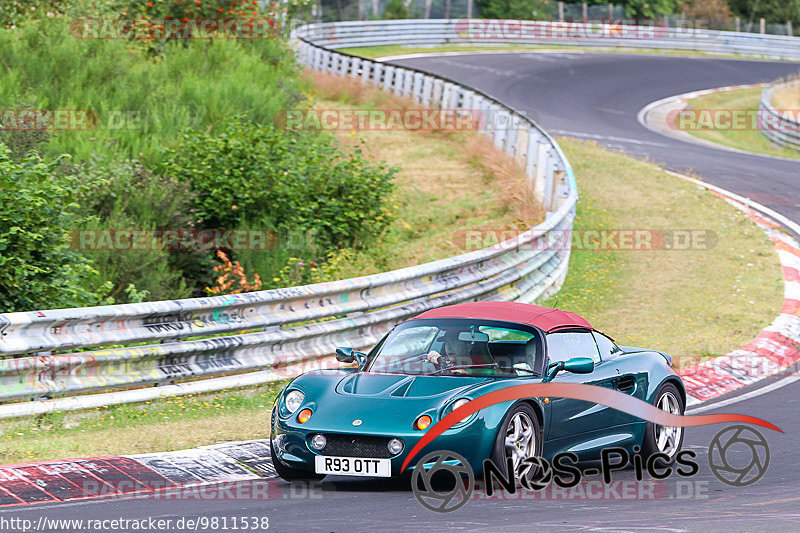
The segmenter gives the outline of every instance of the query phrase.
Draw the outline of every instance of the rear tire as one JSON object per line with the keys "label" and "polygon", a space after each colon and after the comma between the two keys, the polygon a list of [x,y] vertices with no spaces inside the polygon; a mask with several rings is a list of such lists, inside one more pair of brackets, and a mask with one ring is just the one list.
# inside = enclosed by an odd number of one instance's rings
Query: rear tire
{"label": "rear tire", "polygon": [[[648,422],[641,448],[642,454],[646,459],[653,455],[658,453],[666,455],[669,459],[663,460],[664,464],[672,464],[681,448],[684,436],[683,427],[668,427],[660,426],[652,422]],[[665,383],[658,390],[655,396],[654,405],[659,408],[669,413],[683,415],[685,407],[678,388],[673,383]]]}
{"label": "rear tire", "polygon": [[[508,477],[507,460],[510,456],[516,476],[519,468],[524,460],[530,457],[541,456],[543,440],[539,420],[533,408],[528,403],[520,403],[508,411],[500,427],[490,459],[506,477]],[[525,475],[528,480],[535,478],[538,473],[539,468],[529,467]]]}

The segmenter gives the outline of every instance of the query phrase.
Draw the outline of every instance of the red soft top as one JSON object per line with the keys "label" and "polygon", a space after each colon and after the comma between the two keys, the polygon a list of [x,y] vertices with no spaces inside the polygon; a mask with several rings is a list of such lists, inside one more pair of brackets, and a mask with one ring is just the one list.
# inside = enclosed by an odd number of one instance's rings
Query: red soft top
{"label": "red soft top", "polygon": [[576,328],[594,329],[587,320],[575,313],[541,306],[514,302],[485,301],[459,304],[432,309],[418,315],[413,319],[444,318],[467,318],[506,321],[533,325],[548,333],[561,329]]}

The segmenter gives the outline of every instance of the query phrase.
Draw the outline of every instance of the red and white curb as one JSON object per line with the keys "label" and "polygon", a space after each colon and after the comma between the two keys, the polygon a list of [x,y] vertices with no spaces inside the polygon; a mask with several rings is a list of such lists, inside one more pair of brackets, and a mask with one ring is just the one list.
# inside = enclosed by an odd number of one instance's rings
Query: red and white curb
{"label": "red and white curb", "polygon": [[765,328],[747,345],[726,355],[717,357],[679,371],[687,390],[687,407],[712,399],[775,375],[796,372],[800,361],[800,244],[792,237],[784,232],[778,224],[766,216],[764,212],[769,212],[797,231],[794,224],[763,206],[723,190],[684,176],[679,176],[710,189],[748,216],[774,243],[780,261],[784,282],[784,303],[781,312],[769,326]]}
{"label": "red and white curb", "polygon": [[[172,452],[26,463],[0,466],[0,507],[105,497],[130,497],[176,499],[184,498],[217,499],[241,496],[233,493],[231,487],[223,486],[222,490],[210,489],[226,482],[238,482],[276,476],[270,457],[269,443],[265,440],[230,443]],[[263,487],[250,491],[246,496],[261,499],[274,498],[274,488]]]}

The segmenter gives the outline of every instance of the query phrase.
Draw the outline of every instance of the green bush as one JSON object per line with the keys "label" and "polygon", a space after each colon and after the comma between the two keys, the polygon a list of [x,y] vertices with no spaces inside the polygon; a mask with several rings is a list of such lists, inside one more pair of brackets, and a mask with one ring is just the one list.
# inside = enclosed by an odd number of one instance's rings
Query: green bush
{"label": "green bush", "polygon": [[284,239],[294,231],[310,236],[318,250],[323,254],[334,248],[359,247],[381,233],[391,221],[384,206],[393,189],[394,170],[368,161],[360,146],[346,152],[330,137],[323,134],[282,130],[271,126],[256,125],[241,118],[237,122],[229,124],[223,133],[214,135],[203,132],[190,132],[185,135],[183,144],[175,150],[166,150],[159,173],[189,184],[194,194],[194,210],[202,226],[208,228],[236,228],[255,223],[269,224]]}
{"label": "green bush", "polygon": [[252,121],[266,123],[281,109],[294,106],[303,98],[303,85],[287,44],[277,39],[190,41],[166,44],[162,57],[151,58],[140,48],[127,41],[112,39],[77,39],[70,30],[68,16],[37,19],[14,31],[0,31],[0,54],[4,75],[0,90],[0,101],[11,102],[18,96],[45,110],[91,110],[97,118],[97,124],[87,120],[88,129],[59,129],[47,148],[49,155],[70,153],[75,161],[87,161],[92,154],[113,153],[122,158],[136,157],[146,162],[157,156],[160,148],[178,143],[185,128],[217,133],[236,115],[246,114]]}
{"label": "green bush", "polygon": [[[125,237],[112,247],[98,246],[103,237],[110,237],[120,231],[135,230],[147,235],[157,235],[157,230],[178,230],[191,229],[195,223],[190,208],[192,198],[187,186],[172,179],[161,178],[146,169],[137,161],[118,161],[103,159],[82,166],[79,170],[81,178],[89,183],[98,184],[86,192],[81,201],[81,209],[88,215],[93,214],[73,236],[73,245],[94,262],[97,278],[112,285],[110,295],[118,303],[132,302],[132,296],[144,292],[151,301],[192,297],[192,288],[206,281],[211,269],[211,251],[167,250],[160,248],[157,240],[148,239],[144,248],[138,249]],[[132,284],[135,290],[128,290]]]}
{"label": "green bush", "polygon": [[392,20],[405,19],[409,18],[409,10],[402,0],[389,0],[383,12],[383,19]]}
{"label": "green bush", "polygon": [[18,163],[11,159],[9,149],[0,142],[0,312],[23,311],[101,304],[109,287],[97,283],[96,273],[90,261],[70,246],[69,233],[77,225],[87,220],[78,213],[77,200],[90,184],[83,183],[77,177],[56,171],[60,160],[45,160],[32,151]]}

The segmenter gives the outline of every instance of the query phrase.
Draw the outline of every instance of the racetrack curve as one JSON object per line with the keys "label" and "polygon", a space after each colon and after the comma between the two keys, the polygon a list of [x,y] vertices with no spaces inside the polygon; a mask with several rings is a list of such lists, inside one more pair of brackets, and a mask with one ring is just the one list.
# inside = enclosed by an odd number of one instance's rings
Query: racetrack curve
{"label": "racetrack curve", "polygon": [[[781,428],[785,433],[763,430],[771,448],[771,464],[765,476],[753,485],[738,488],[723,484],[711,472],[705,459],[709,443],[722,426],[688,428],[684,447],[698,453],[699,475],[688,480],[670,476],[655,494],[677,490],[677,481],[690,481],[681,487],[685,492],[703,490],[704,498],[623,499],[622,489],[608,493],[609,499],[588,498],[544,500],[538,498],[497,501],[474,500],[455,512],[444,514],[429,512],[420,505],[407,487],[393,481],[332,478],[318,489],[293,491],[287,484],[275,480],[240,483],[271,483],[275,500],[258,501],[98,500],[38,505],[0,510],[0,521],[14,517],[90,518],[219,517],[268,516],[272,531],[418,531],[452,529],[467,531],[749,531],[800,531],[800,467],[796,451],[800,427],[800,380],[785,386],[709,412],[733,412],[761,417]],[[483,91],[534,119],[552,134],[591,139],[638,157],[647,157],[679,173],[690,170],[710,182],[770,207],[800,223],[800,163],[716,150],[664,137],[641,126],[635,115],[649,102],[676,94],[722,86],[767,82],[798,71],[797,63],[732,60],[670,56],[563,52],[545,53],[526,52],[403,59],[395,63],[433,72]],[[634,480],[633,470],[615,473],[614,479]],[[737,457],[749,457],[749,450],[732,450]],[[775,383],[779,377],[759,384]]]}

